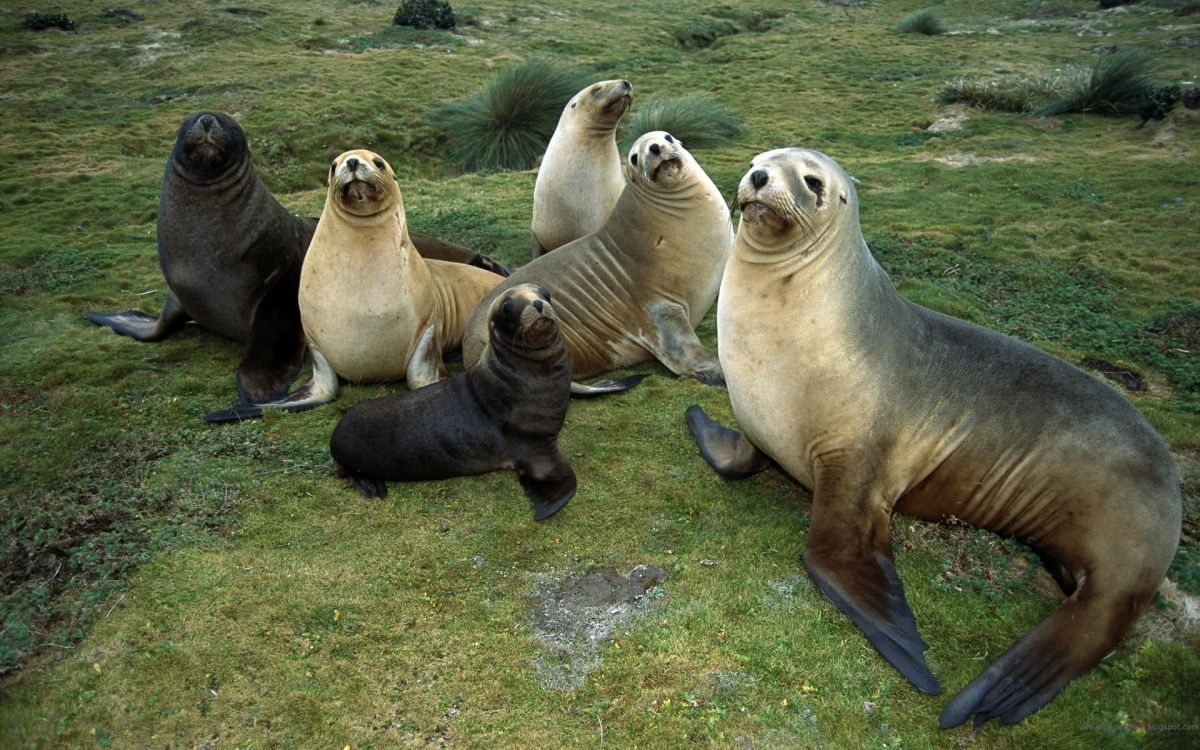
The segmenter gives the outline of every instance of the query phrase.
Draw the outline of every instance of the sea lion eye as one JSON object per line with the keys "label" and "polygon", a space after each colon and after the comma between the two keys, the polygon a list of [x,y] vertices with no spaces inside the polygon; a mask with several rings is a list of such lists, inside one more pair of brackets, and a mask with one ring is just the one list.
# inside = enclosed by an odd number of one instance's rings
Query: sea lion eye
{"label": "sea lion eye", "polygon": [[809,189],[816,194],[820,195],[823,189],[823,183],[820,179],[810,175],[805,175],[804,180]]}
{"label": "sea lion eye", "polygon": [[665,135],[665,140],[669,143],[674,143],[674,139],[669,133]]}
{"label": "sea lion eye", "polygon": [[629,158],[631,165],[636,166],[638,161],[638,157],[637,153],[632,153]]}
{"label": "sea lion eye", "polygon": [[505,316],[510,317],[512,316],[513,308],[513,304],[511,300],[506,300],[501,307],[501,311]]}
{"label": "sea lion eye", "polygon": [[543,299],[547,302],[551,302],[551,295],[550,290],[542,289],[542,293]]}
{"label": "sea lion eye", "polygon": [[336,169],[338,163],[336,159],[332,162],[330,169],[330,175],[332,176],[334,173]]}
{"label": "sea lion eye", "polygon": [[382,159],[377,158],[372,161],[379,170],[385,170],[385,164]]}

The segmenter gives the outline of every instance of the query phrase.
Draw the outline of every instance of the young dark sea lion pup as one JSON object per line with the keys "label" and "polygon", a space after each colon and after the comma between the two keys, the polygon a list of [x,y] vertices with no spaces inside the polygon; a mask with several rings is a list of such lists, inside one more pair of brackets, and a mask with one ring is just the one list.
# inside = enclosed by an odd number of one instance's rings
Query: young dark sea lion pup
{"label": "young dark sea lion pup", "polygon": [[[157,214],[158,258],[168,287],[163,309],[158,318],[135,310],[112,314],[87,313],[91,322],[112,328],[115,332],[145,342],[164,340],[189,320],[225,337],[247,344],[236,378],[241,403],[270,401],[284,396],[299,370],[305,346],[297,298],[302,263],[316,227],[316,220],[293,215],[275,199],[255,171],[245,133],[233,117],[218,111],[200,111],[187,117],[180,127],[165,169]],[[413,244],[422,257],[464,263],[507,276],[507,269],[479,253],[433,237],[412,233]]]}
{"label": "young dark sea lion pup", "polygon": [[693,405],[686,418],[705,458],[722,476],[742,477],[760,470],[772,459],[814,493],[804,561],[811,578],[904,676],[925,693],[939,693],[893,563],[889,525],[893,510],[933,522],[952,518],[1017,539],[1036,550],[1068,600],[956,695],[943,709],[939,726],[953,728],[973,716],[977,725],[995,716],[1014,724],[1048,703],[1066,684],[1098,663],[1151,600],[1175,553],[1181,530],[1181,498],[1173,461],[1164,443],[1133,405],[1112,388],[1063,361],[1012,338],[918,306],[900,296],[862,239],[854,183],[835,161],[813,150],[783,149],[759,154],[740,183],[736,203],[743,213],[719,294],[718,349],[731,403],[743,435],[722,427]]}
{"label": "young dark sea lion pup", "polygon": [[495,299],[489,310],[490,344],[482,357],[462,374],[401,395],[373,399],[351,408],[339,423],[331,436],[331,452],[340,476],[348,478],[364,496],[386,497],[386,481],[421,481],[513,469],[532,504],[535,521],[545,519],[563,507],[575,493],[576,475],[556,443],[570,400],[571,361],[547,291],[532,284],[522,284]]}

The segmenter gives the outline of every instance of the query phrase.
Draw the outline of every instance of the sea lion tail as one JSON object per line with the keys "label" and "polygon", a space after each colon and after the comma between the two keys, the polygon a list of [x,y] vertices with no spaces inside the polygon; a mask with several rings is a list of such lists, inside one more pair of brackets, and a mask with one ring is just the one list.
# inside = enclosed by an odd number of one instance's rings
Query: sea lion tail
{"label": "sea lion tail", "polygon": [[1107,590],[1102,596],[1096,593],[1099,589],[1094,579],[1085,579],[1080,591],[1020,640],[948,702],[941,713],[939,725],[942,730],[956,727],[972,717],[977,726],[997,716],[1007,724],[1014,724],[1032,714],[1051,701],[1070,681],[1091,669],[1118,643],[1121,634],[1152,597],[1154,588],[1122,597]]}
{"label": "sea lion tail", "polygon": [[587,384],[572,382],[570,392],[572,396],[586,398],[623,392],[631,389],[647,377],[650,373],[642,373],[619,379],[606,379]]}

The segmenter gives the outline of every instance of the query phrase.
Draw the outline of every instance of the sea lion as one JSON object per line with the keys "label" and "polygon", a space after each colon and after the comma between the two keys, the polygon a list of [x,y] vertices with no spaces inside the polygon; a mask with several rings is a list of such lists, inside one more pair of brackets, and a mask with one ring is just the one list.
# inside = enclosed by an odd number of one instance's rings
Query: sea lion
{"label": "sea lion", "polygon": [[[575,376],[583,378],[657,358],[676,374],[689,376],[710,384],[723,383],[718,358],[704,347],[693,330],[714,302],[732,238],[729,211],[717,188],[679,141],[663,130],[643,134],[632,146],[625,168],[626,188],[601,229],[525,264],[495,289],[470,319],[464,341],[464,363],[472,363],[482,355],[486,345],[486,306],[498,295],[520,283],[535,283],[551,291],[557,299],[556,312],[571,353]],[[587,388],[575,386],[576,394]]]}
{"label": "sea lion", "polygon": [[590,85],[576,94],[565,107],[539,167],[534,190],[532,222],[533,254],[535,258],[599,229],[615,205],[625,185],[615,134],[618,123],[631,103],[633,86],[626,80],[609,80]]}
{"label": "sea lion", "polygon": [[482,357],[462,374],[404,394],[369,400],[350,409],[334,429],[329,446],[340,476],[348,478],[363,495],[383,497],[388,493],[385,481],[419,481],[513,469],[532,504],[535,521],[545,519],[563,507],[574,494],[577,480],[570,464],[557,448],[556,439],[565,419],[570,397],[571,361],[556,320],[550,293],[532,284],[521,284],[496,297],[489,309],[489,346]]}
{"label": "sea lion", "polygon": [[725,477],[750,475],[772,460],[814,493],[804,562],[813,580],[905,677],[925,693],[939,693],[893,563],[888,527],[893,510],[933,522],[953,517],[1033,546],[1068,597],[1064,604],[958,693],[943,709],[939,726],[950,729],[973,715],[977,725],[995,716],[1013,724],[1045,705],[1072,679],[1086,672],[1106,654],[1151,599],[1175,552],[1181,529],[1181,500],[1173,462],[1163,441],[1129,401],[1088,374],[1023,342],[916,305],[900,296],[869,251],[860,231],[855,185],[837,163],[819,152],[783,148],[758,155],[740,184],[736,204],[743,212],[718,302],[718,345],[731,403],[743,434],[722,427],[693,405],[686,418],[705,458]]}
{"label": "sea lion", "polygon": [[216,422],[260,416],[266,407],[298,412],[335,399],[339,376],[353,382],[384,382],[405,379],[410,389],[420,388],[447,376],[442,354],[460,347],[465,323],[478,302],[505,277],[469,265],[424,259],[415,250],[408,232],[402,197],[391,167],[378,153],[355,149],[341,154],[331,163],[326,203],[301,268],[298,299],[303,329],[313,361],[313,380],[282,400],[241,405],[205,416],[206,420]]}
{"label": "sea lion", "polygon": [[[248,344],[237,373],[238,397],[245,402],[267,401],[285,395],[301,364],[304,348],[297,297],[301,265],[317,221],[292,215],[275,199],[255,171],[245,133],[233,117],[218,111],[201,111],[188,116],[181,125],[165,169],[157,214],[158,258],[168,286],[164,308],[157,318],[135,310],[114,314],[88,313],[89,320],[140,341],[160,341],[191,319],[217,334]],[[414,235],[414,243],[425,256],[461,262],[503,273],[505,267],[473,251],[429,236]]]}

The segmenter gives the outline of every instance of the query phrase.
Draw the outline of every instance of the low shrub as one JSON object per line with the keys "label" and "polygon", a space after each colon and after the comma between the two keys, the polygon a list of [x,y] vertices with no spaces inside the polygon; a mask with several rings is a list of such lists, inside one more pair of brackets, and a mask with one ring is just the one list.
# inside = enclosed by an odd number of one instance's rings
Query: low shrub
{"label": "low shrub", "polygon": [[442,29],[454,29],[457,24],[457,17],[450,4],[442,0],[405,0],[399,7],[393,19],[394,25],[423,29],[435,28]]}
{"label": "low shrub", "polygon": [[70,31],[76,29],[76,24],[64,13],[50,13],[32,12],[25,15],[22,25],[25,29],[37,31],[54,28]]}
{"label": "low shrub", "polygon": [[1117,116],[1140,113],[1155,90],[1156,61],[1142,50],[1130,49],[1101,57],[1089,70],[1074,77],[1062,95],[1036,110],[1035,114],[1046,116],[1074,112]]}

